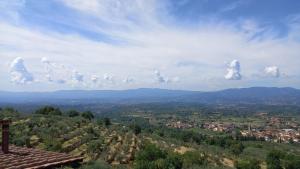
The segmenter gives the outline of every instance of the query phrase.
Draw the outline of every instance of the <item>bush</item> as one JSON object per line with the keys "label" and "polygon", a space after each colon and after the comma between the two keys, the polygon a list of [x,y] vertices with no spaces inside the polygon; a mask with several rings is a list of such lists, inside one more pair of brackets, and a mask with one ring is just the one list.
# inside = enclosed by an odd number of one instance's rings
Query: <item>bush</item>
{"label": "bush", "polygon": [[284,157],[283,156],[283,153],[281,151],[275,150],[270,151],[267,155],[266,161],[267,165],[267,169],[282,169],[281,162],[280,163],[280,158]]}
{"label": "bush", "polygon": [[80,115],[81,114],[77,111],[75,110],[71,110],[69,111],[68,111],[67,115],[70,117],[76,117]]}
{"label": "bush", "polygon": [[231,152],[236,155],[238,155],[242,153],[244,149],[244,145],[240,142],[239,142],[235,144],[232,144],[230,147]]}
{"label": "bush", "polygon": [[108,164],[103,161],[98,160],[96,161],[91,162],[86,165],[82,166],[81,169],[111,169],[112,167]]}
{"label": "bush", "polygon": [[181,169],[183,164],[182,159],[178,154],[174,154],[172,153],[168,154],[167,152],[160,149],[155,145],[153,144],[148,144],[137,154],[134,166],[134,169]]}
{"label": "bush", "polygon": [[109,118],[104,118],[104,125],[107,126],[111,125],[111,122]]}
{"label": "bush", "polygon": [[252,159],[248,160],[240,160],[235,162],[235,165],[236,169],[259,169],[261,168],[259,164],[259,161],[255,159]]}
{"label": "bush", "polygon": [[201,152],[191,151],[190,152],[186,152],[183,156],[183,164],[184,168],[190,168],[194,166],[199,166],[208,164],[207,163],[207,156],[204,154],[199,153]]}
{"label": "bush", "polygon": [[141,133],[141,127],[140,126],[135,124],[136,125],[130,125],[130,128],[133,130],[134,134],[139,135],[137,134]]}
{"label": "bush", "polygon": [[84,112],[80,115],[84,118],[90,120],[94,119],[94,116],[92,112],[88,111]]}
{"label": "bush", "polygon": [[21,115],[18,111],[12,108],[8,107],[9,108],[5,108],[0,110],[0,119],[12,119],[19,118]]}
{"label": "bush", "polygon": [[62,115],[62,113],[60,109],[59,108],[55,108],[51,106],[46,106],[44,107],[43,107],[35,111],[36,114],[49,115]]}

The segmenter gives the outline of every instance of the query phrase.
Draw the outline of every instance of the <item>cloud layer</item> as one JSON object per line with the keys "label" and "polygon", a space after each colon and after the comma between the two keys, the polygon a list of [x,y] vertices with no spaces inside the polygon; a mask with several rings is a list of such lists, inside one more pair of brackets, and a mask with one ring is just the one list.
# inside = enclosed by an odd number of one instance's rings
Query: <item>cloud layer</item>
{"label": "cloud layer", "polygon": [[[272,27],[252,18],[248,18],[231,21],[226,21],[206,15],[202,21],[193,20],[193,24],[187,23],[171,14],[170,10],[171,6],[169,1],[147,0],[124,0],[92,0],[88,1],[78,0],[61,0],[49,5],[36,5],[44,9],[36,10],[36,7],[25,6],[33,3],[24,3],[12,6],[8,3],[1,9],[15,12],[6,16],[10,19],[0,19],[0,56],[3,60],[0,67],[0,88],[10,90],[23,89],[24,86],[12,86],[9,82],[10,74],[13,82],[20,84],[32,84],[36,78],[40,82],[35,84],[37,86],[25,88],[29,90],[37,88],[44,89],[63,89],[76,86],[83,88],[90,86],[97,89],[117,89],[147,87],[163,87],[177,89],[204,90],[213,90],[230,87],[243,87],[259,85],[269,85],[269,78],[251,78],[252,74],[259,73],[277,78],[276,86],[289,86],[296,87],[300,86],[299,76],[300,30],[299,17],[293,16],[287,16],[284,22],[289,31],[282,35]],[[10,62],[19,56],[23,57],[22,64],[24,69],[14,68],[4,64]],[[237,9],[240,4],[234,4],[223,9],[222,13]],[[282,80],[280,74],[280,70],[293,78]],[[225,68],[224,62],[234,60]],[[274,64],[278,68],[266,67]],[[14,73],[7,74],[8,70],[13,70]],[[56,7],[54,11],[49,6]],[[49,1],[39,3],[51,3]],[[155,69],[160,70],[154,73]],[[27,68],[24,64],[25,59]]]}

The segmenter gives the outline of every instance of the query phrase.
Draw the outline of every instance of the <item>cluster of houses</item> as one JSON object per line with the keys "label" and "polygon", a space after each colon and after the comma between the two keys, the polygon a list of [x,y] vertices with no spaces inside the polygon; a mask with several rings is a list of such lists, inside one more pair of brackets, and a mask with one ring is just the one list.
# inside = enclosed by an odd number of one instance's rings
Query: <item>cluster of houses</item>
{"label": "cluster of houses", "polygon": [[256,128],[251,128],[251,125],[249,124],[247,129],[242,129],[245,127],[237,126],[232,123],[216,122],[206,122],[201,125],[196,124],[195,122],[181,120],[172,120],[166,123],[166,127],[181,129],[186,129],[198,127],[218,132],[222,132],[231,133],[235,131],[236,128],[241,129],[240,132],[242,136],[247,137],[253,137],[260,140],[270,141],[274,142],[283,143],[300,143],[300,129],[298,124],[292,120],[286,120],[281,118],[275,117],[271,117],[269,118],[264,118],[267,120],[264,126],[254,127]]}
{"label": "cluster of houses", "polygon": [[202,126],[202,128],[208,129],[213,131],[224,132],[231,132],[237,127],[234,124],[230,123],[224,123],[213,122],[209,123],[204,123]]}
{"label": "cluster of houses", "polygon": [[266,129],[262,130],[254,129],[249,130],[250,129],[241,131],[241,134],[244,136],[251,136],[256,138],[266,140],[264,141],[269,141],[281,143],[300,143],[300,131],[295,129]]}
{"label": "cluster of houses", "polygon": [[182,121],[177,121],[173,120],[175,121],[171,121],[167,123],[166,124],[167,127],[181,129],[187,129],[197,127],[197,126],[196,124],[192,122]]}

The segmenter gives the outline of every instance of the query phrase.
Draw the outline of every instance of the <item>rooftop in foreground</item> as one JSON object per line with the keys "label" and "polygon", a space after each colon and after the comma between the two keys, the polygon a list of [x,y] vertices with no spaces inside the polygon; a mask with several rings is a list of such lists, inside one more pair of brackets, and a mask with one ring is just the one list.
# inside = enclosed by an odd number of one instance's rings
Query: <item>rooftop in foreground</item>
{"label": "rooftop in foreground", "polygon": [[30,169],[49,168],[58,167],[76,162],[80,162],[84,159],[81,157],[76,157],[63,153],[52,152],[29,148],[21,147],[10,145],[9,148],[9,153],[5,154],[1,151],[0,152],[0,169]]}

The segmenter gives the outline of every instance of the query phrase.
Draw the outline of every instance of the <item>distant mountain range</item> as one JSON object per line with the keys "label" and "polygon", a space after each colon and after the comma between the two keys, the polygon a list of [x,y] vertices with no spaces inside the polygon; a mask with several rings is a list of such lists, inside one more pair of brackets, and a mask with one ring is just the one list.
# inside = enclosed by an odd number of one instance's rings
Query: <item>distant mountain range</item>
{"label": "distant mountain range", "polygon": [[0,91],[0,103],[3,104],[25,104],[29,103],[58,104],[83,104],[106,103],[141,103],[164,102],[187,102],[192,103],[215,104],[237,104],[241,103],[246,104],[274,104],[295,105],[300,104],[300,90],[292,88],[283,88],[254,87],[250,88],[230,89],[220,91],[208,92],[192,91],[157,89],[152,89],[146,88],[126,90],[69,90],[50,92],[10,92]]}

